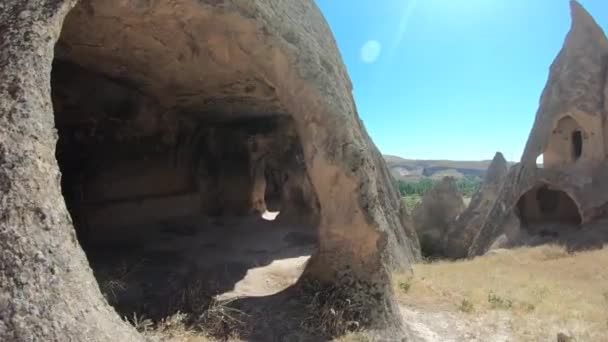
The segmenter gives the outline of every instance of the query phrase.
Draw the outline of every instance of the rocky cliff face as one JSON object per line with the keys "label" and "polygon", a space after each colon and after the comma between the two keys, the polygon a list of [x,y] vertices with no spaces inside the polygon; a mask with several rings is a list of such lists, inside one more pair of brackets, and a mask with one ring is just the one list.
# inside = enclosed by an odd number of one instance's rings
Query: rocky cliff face
{"label": "rocky cliff face", "polygon": [[444,256],[443,245],[443,239],[458,216],[466,208],[462,197],[458,191],[454,178],[446,177],[432,188],[423,196],[422,200],[413,211],[413,219],[420,242],[422,255],[429,257],[440,257]]}
{"label": "rocky cliff face", "polygon": [[[399,327],[398,313],[391,297],[389,272],[409,270],[417,244],[410,239],[411,227],[402,226],[408,222],[381,156],[369,138],[358,116],[351,93],[351,84],[327,24],[312,1],[202,1],[182,0],[170,2],[134,1],[10,0],[0,3],[0,196],[2,212],[0,219],[0,306],[3,313],[0,323],[0,341],[77,341],[136,341],[141,339],[131,328],[127,327],[104,301],[76,237],[75,230],[62,197],[59,170],[55,155],[57,114],[74,119],[65,127],[93,134],[95,144],[115,144],[117,153],[108,158],[144,150],[154,155],[179,156],[171,146],[180,146],[190,136],[185,133],[222,122],[242,122],[279,115],[291,118],[302,153],[303,165],[314,193],[303,197],[318,199],[319,249],[307,266],[304,278],[333,286],[362,307],[360,324],[380,328]],[[76,66],[120,84],[124,101],[75,106],[69,95],[62,108],[52,108],[51,69],[54,61]],[[256,207],[256,185],[253,191],[240,205]],[[192,190],[206,183],[194,181],[179,187]],[[126,122],[120,134],[110,129],[117,122]],[[165,169],[174,172],[178,164],[163,162]],[[153,182],[155,192],[164,183]],[[231,198],[232,189],[222,194]]]}
{"label": "rocky cliff face", "polygon": [[467,256],[469,248],[473,240],[479,231],[493,205],[504,182],[505,177],[508,171],[508,165],[502,154],[498,152],[493,159],[487,171],[483,182],[478,190],[474,195],[469,205],[453,224],[444,238],[444,253],[446,257],[453,258],[463,258]]}
{"label": "rocky cliff face", "polygon": [[[587,11],[577,1],[571,1],[572,25],[562,49],[551,67],[548,82],[541,97],[540,106],[520,163],[511,168],[495,203],[482,226],[469,251],[470,255],[484,254],[496,238],[506,234],[511,242],[516,242],[522,233],[529,234],[538,231],[545,235],[558,236],[562,234],[556,226],[571,230],[590,222],[605,214],[608,197],[606,190],[607,146],[607,129],[606,120],[608,113],[605,98],[607,93],[608,41],[604,33]],[[544,167],[537,166],[536,161],[542,154]],[[543,229],[535,229],[539,225],[543,225]]]}

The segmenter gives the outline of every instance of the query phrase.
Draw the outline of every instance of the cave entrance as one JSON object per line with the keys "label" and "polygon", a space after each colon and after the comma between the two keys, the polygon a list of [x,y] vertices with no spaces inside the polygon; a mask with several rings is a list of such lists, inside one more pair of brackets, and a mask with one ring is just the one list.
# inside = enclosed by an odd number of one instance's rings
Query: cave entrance
{"label": "cave entrance", "polygon": [[575,202],[566,192],[552,188],[547,184],[543,184],[535,187],[524,194],[520,199],[517,204],[520,220],[530,233],[543,236],[558,237],[566,230],[574,229],[581,224],[581,216]]}
{"label": "cave entrance", "polygon": [[[133,313],[154,319],[161,319],[179,311],[198,313],[214,298],[270,296],[297,282],[309,256],[315,252],[318,244],[317,228],[319,205],[307,172],[301,144],[291,116],[277,103],[271,87],[254,78],[241,75],[235,80],[224,79],[229,72],[218,74],[218,88],[229,82],[233,94],[218,96],[218,90],[206,84],[195,92],[197,96],[184,99],[183,92],[170,99],[162,98],[135,69],[125,69],[117,76],[106,64],[111,58],[95,55],[101,51],[70,48],[71,35],[81,31],[80,4],[69,17],[57,47],[51,78],[52,95],[58,139],[56,155],[62,175],[62,192],[79,240],[86,254],[103,293],[121,316],[133,317]],[[214,78],[214,70],[210,69],[207,77]]]}

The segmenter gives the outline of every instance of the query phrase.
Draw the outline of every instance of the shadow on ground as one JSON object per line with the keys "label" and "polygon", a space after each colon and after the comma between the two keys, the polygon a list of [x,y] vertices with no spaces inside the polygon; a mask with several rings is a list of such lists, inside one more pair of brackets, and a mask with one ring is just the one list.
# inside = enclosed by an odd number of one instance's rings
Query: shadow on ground
{"label": "shadow on ground", "polygon": [[[556,244],[565,247],[568,252],[578,252],[591,250],[602,249],[608,242],[608,219],[604,218],[587,224],[582,225],[551,223],[529,225],[523,229],[523,235],[515,245],[518,246],[538,246],[548,244]],[[524,232],[534,232],[534,234],[527,234]]]}
{"label": "shadow on ground", "polygon": [[[275,328],[288,317],[303,311],[290,298],[294,290],[283,291],[296,283],[303,270],[308,257],[314,253],[317,241],[316,228],[308,224],[280,221],[267,221],[260,218],[202,219],[197,217],[177,219],[162,224],[132,227],[122,231],[104,232],[104,236],[95,238],[96,244],[84,246],[102,292],[121,316],[131,317],[135,314],[157,321],[178,312],[199,315],[209,306],[213,299],[219,296],[223,299],[241,298],[230,303],[249,313],[248,318],[256,321],[253,326],[262,327],[264,322]],[[280,321],[257,320],[261,317],[276,317]]]}

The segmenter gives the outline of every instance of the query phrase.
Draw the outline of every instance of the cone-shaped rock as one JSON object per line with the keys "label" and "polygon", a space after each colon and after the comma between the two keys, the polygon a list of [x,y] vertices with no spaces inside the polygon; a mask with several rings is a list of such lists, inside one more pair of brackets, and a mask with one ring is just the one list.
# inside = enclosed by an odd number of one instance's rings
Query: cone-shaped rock
{"label": "cone-shaped rock", "polygon": [[466,208],[462,197],[458,190],[455,179],[451,177],[445,177],[424,194],[421,201],[415,208],[413,212],[414,225],[419,237],[422,255],[428,257],[439,257],[443,256],[443,247],[442,243],[445,235],[450,227],[459,214]]}
{"label": "cone-shaped rock", "polygon": [[487,171],[483,182],[478,190],[473,196],[469,205],[450,228],[444,239],[445,248],[444,252],[446,257],[453,258],[463,258],[467,256],[469,247],[483,224],[487,215],[492,208],[508,171],[508,164],[501,152],[497,152],[490,165]]}
{"label": "cone-shaped rock", "polygon": [[[577,225],[592,222],[604,213],[608,198],[608,165],[607,161],[608,145],[608,104],[605,100],[608,90],[606,86],[608,71],[608,41],[604,33],[591,16],[577,1],[571,1],[572,24],[561,51],[551,66],[548,81],[541,98],[539,108],[520,163],[511,168],[496,202],[471,247],[470,255],[484,254],[496,238],[506,234],[510,244],[516,244],[521,235],[541,235],[558,237],[569,234]],[[513,228],[514,216],[521,222],[515,230]],[[540,155],[544,160],[541,168],[536,162]]]}

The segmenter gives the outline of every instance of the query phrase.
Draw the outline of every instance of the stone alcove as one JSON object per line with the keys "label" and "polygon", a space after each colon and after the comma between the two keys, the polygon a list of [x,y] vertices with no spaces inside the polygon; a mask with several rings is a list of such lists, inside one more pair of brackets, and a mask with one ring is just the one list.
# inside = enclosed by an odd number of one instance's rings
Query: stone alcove
{"label": "stone alcove", "polygon": [[[268,194],[279,201],[279,221],[289,218],[287,204],[293,203],[299,214],[302,202],[313,208],[305,217],[317,217],[315,251],[301,278],[358,303],[360,326],[399,327],[398,311],[391,295],[390,272],[408,270],[416,247],[390,176],[358,117],[351,93],[352,87],[330,31],[313,1],[286,1],[279,4],[268,1],[139,1],[7,0],[0,8],[2,22],[0,108],[2,123],[0,154],[3,212],[0,218],[1,279],[5,296],[6,329],[0,329],[1,340],[141,340],[103,299],[83,250],[99,242],[99,227],[117,229],[125,218],[142,223],[161,215],[161,228],[187,239],[194,229],[188,222],[175,229],[172,219],[193,212],[225,226],[233,224],[226,217],[247,208],[246,218],[256,219],[267,200],[262,182],[279,182]],[[291,170],[287,177],[262,176],[255,150],[276,132],[281,148],[296,147],[287,164],[274,152],[277,162]],[[150,205],[159,198],[164,201],[159,210],[120,209],[126,214],[78,214],[80,204],[119,208],[118,202],[128,199],[134,205]],[[238,174],[238,196],[232,197],[236,183],[219,181],[221,192],[216,198],[231,204],[206,212],[215,205],[204,191],[213,175],[232,176]],[[254,306],[277,320],[271,325],[279,333],[287,307],[269,306],[283,296],[262,296]],[[177,261],[162,248],[146,258],[154,265]],[[231,158],[209,163],[206,151],[222,151]],[[211,172],[200,165],[225,165],[230,172]],[[204,148],[236,136],[234,145],[208,149]],[[104,234],[104,238],[122,238],[127,229],[117,234]],[[230,165],[255,165],[245,172]],[[289,245],[307,240],[300,237],[286,240]],[[68,88],[72,77],[87,77]],[[277,195],[276,187],[295,189]],[[83,97],[69,98],[80,91],[89,94]],[[304,313],[302,305],[289,313]],[[83,150],[96,152],[77,156]],[[74,213],[73,223],[66,206]],[[87,110],[85,115],[69,115]],[[271,129],[275,124],[286,129]],[[133,244],[122,243],[126,250]]]}
{"label": "stone alcove", "polygon": [[522,195],[517,204],[517,212],[523,227],[533,234],[551,234],[557,237],[563,229],[569,230],[576,229],[581,223],[581,216],[577,204],[570,195],[564,191],[552,187],[548,184],[543,183],[534,187]]}

